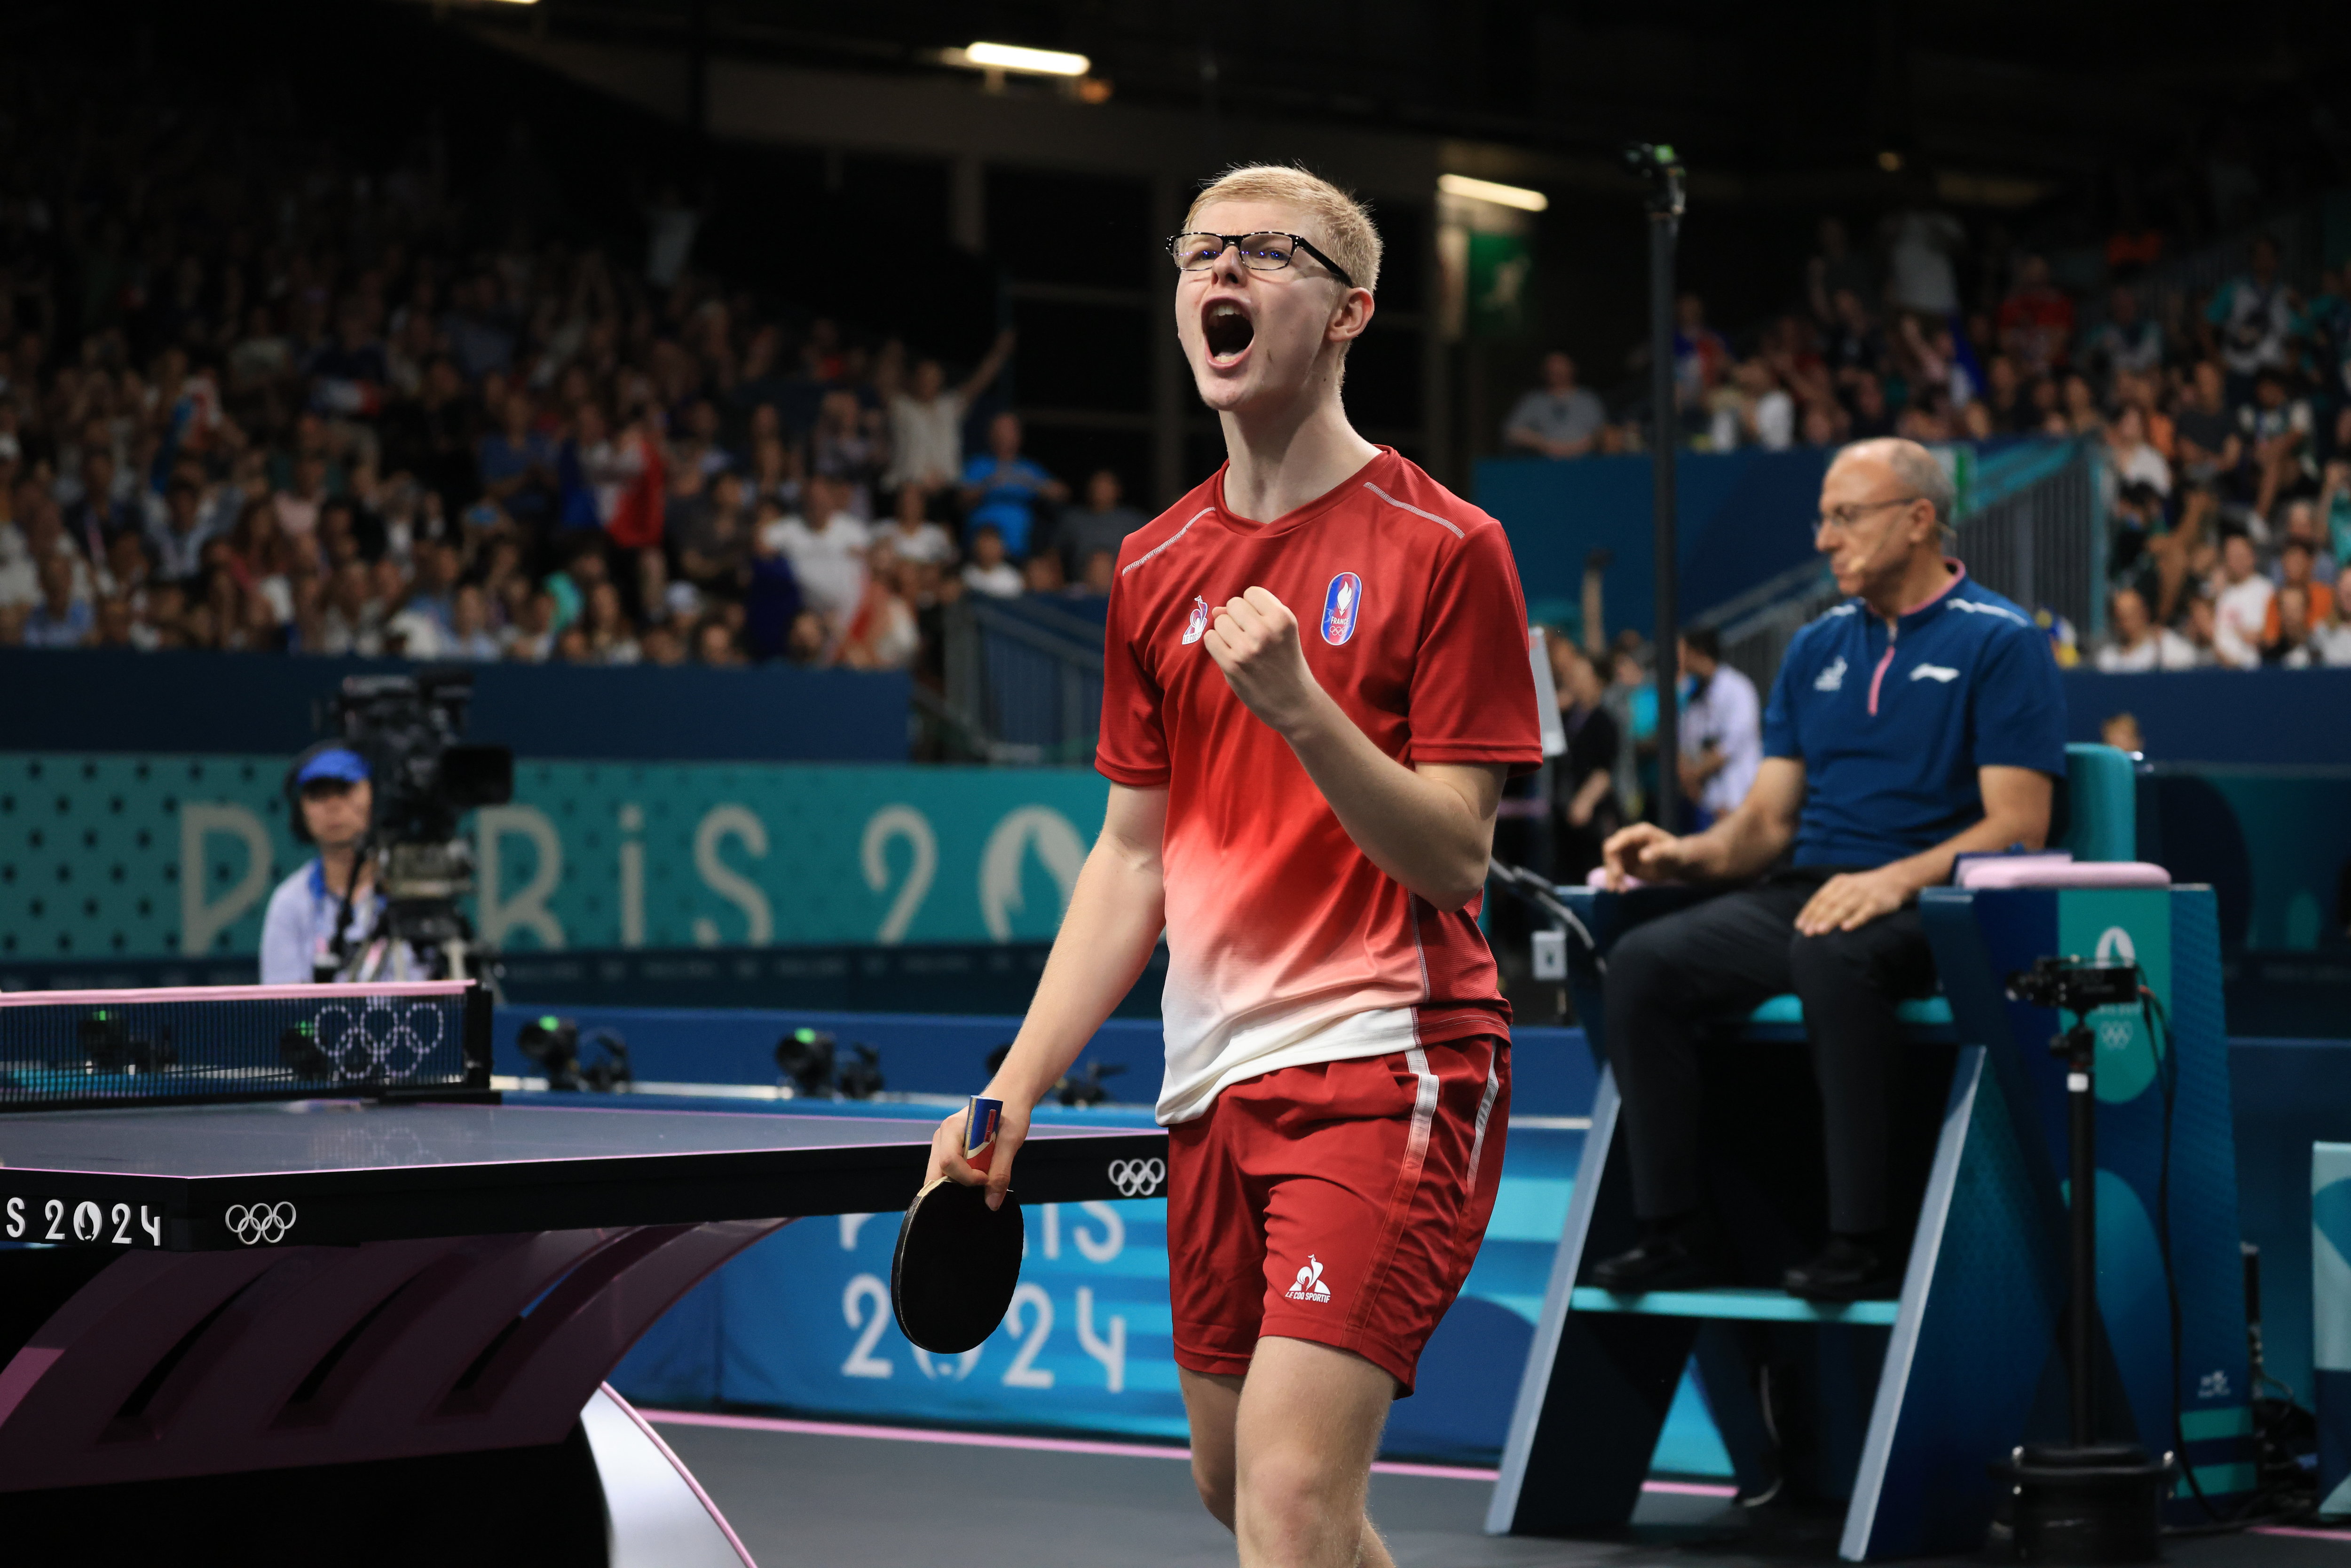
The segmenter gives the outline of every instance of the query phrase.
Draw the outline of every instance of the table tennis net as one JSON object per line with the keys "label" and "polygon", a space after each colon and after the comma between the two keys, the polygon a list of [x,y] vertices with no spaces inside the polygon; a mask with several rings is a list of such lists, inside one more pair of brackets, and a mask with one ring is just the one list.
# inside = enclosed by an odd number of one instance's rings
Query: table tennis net
{"label": "table tennis net", "polygon": [[231,987],[0,994],[0,1111],[464,1089],[487,1089],[491,1009],[479,986],[455,981],[355,986]]}

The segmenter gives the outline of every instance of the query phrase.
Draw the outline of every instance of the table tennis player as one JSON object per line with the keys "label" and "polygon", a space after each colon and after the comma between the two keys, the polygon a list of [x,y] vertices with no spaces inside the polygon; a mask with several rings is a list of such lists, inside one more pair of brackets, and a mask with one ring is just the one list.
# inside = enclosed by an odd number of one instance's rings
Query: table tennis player
{"label": "table tennis player", "polygon": [[1236,1534],[1243,1564],[1384,1568],[1392,1560],[1364,1513],[1368,1476],[1390,1401],[1411,1393],[1417,1356],[1468,1274],[1494,1201],[1509,1107],[1508,1009],[1477,920],[1501,783],[1541,762],[1522,597],[1499,525],[1351,426],[1339,395],[1348,351],[1373,319],[1382,241],[1362,205],[1299,168],[1236,167],[1204,188],[1173,240],[1175,326],[1203,401],[1218,414],[1229,455],[1220,471],[1123,543],[1111,597],[1098,768],[1112,782],[1108,809],[1019,1036],[985,1093],[1004,1103],[997,1153],[985,1178],[966,1163],[960,1113],[935,1137],[932,1174],[1013,1191],[1029,1114],[1137,978],[1165,929],[1166,1069],[1156,1114],[1170,1130],[1168,1239],[1175,1344],[1201,1499]]}

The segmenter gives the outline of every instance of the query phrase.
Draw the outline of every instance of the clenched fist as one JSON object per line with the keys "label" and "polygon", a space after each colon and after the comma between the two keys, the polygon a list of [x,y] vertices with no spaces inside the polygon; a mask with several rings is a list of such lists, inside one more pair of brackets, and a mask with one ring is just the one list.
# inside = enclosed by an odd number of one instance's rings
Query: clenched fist
{"label": "clenched fist", "polygon": [[1268,590],[1253,586],[1218,610],[1202,643],[1241,702],[1277,733],[1290,737],[1312,719],[1320,704],[1328,701],[1305,662],[1295,616]]}

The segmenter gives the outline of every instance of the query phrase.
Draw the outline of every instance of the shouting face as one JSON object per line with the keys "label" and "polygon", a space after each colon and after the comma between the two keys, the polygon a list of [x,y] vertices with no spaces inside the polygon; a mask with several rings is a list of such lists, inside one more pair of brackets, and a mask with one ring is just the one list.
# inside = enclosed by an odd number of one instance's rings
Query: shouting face
{"label": "shouting face", "polygon": [[[1177,331],[1203,402],[1221,414],[1262,400],[1287,401],[1318,376],[1336,377],[1343,349],[1367,326],[1374,308],[1369,290],[1350,287],[1314,256],[1298,248],[1285,267],[1262,271],[1246,265],[1238,247],[1227,246],[1208,267],[1179,272],[1175,301]],[[1322,238],[1310,232],[1311,220],[1288,204],[1259,202],[1219,202],[1202,208],[1186,227],[1192,231],[1217,235],[1298,234],[1326,250]]]}

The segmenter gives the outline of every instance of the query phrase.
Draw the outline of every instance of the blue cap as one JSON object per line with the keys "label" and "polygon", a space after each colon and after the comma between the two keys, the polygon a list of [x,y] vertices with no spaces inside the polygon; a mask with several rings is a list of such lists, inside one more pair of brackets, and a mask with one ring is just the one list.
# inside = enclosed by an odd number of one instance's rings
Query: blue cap
{"label": "blue cap", "polygon": [[324,780],[355,783],[368,780],[371,776],[366,761],[357,753],[346,747],[337,747],[321,751],[302,766],[296,777],[296,785],[299,787]]}

